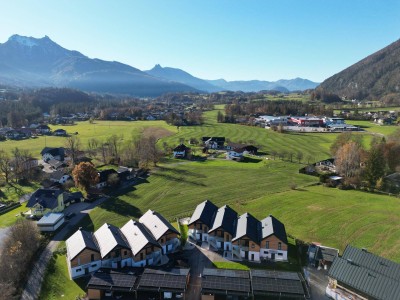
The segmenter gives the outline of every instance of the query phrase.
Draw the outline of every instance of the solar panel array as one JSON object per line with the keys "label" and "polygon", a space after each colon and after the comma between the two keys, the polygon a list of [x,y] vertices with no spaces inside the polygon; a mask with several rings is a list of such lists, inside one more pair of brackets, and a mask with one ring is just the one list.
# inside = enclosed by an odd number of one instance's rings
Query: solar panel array
{"label": "solar panel array", "polygon": [[135,284],[137,277],[130,274],[107,273],[97,272],[98,273],[94,273],[89,282],[88,285],[93,285],[97,286],[110,287],[133,288]]}
{"label": "solar panel array", "polygon": [[174,268],[167,271],[165,271],[154,269],[146,269],[144,270],[144,274],[156,274],[165,275],[165,274],[173,276],[180,276],[184,275],[184,276],[188,275],[189,271],[189,269],[183,268]]}
{"label": "solar panel array", "polygon": [[219,269],[218,269],[204,268],[203,273],[204,276],[217,276],[221,277],[240,278],[249,278],[249,273],[248,271],[240,270]]}
{"label": "solar panel array", "polygon": [[250,282],[249,278],[243,278],[233,277],[233,278],[214,276],[207,276],[202,278],[202,288],[205,289],[217,291],[216,290],[243,292],[248,293],[246,292],[250,292]]}
{"label": "solar panel array", "polygon": [[163,275],[157,274],[143,274],[140,280],[139,285],[139,289],[144,287],[159,288],[165,288],[174,289],[185,290],[186,286],[186,276],[169,275],[167,274]]}
{"label": "solar panel array", "polygon": [[284,293],[304,295],[304,291],[302,283],[298,280],[276,279],[261,277],[253,277],[252,280],[253,290],[256,295],[257,291],[262,292],[271,292]]}
{"label": "solar panel array", "polygon": [[297,273],[291,272],[274,271],[270,270],[253,270],[252,269],[251,274],[253,277],[257,277],[270,278],[277,279],[296,280],[300,281],[299,275]]}

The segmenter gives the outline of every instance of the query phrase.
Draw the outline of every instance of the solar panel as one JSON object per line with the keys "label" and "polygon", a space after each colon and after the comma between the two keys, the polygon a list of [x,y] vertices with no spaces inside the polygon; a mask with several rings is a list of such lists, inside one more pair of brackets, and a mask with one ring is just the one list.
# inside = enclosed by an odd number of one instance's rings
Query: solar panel
{"label": "solar panel", "polygon": [[304,290],[301,281],[297,281],[282,279],[274,279],[258,277],[253,277],[252,280],[253,290],[254,292],[259,291],[268,292],[287,293],[304,295]]}
{"label": "solar panel", "polygon": [[250,281],[249,279],[241,278],[231,278],[215,276],[206,276],[202,278],[202,288],[207,289],[216,290],[229,291],[250,292]]}
{"label": "solar panel", "polygon": [[92,285],[108,287],[113,287],[132,288],[134,285],[136,281],[137,277],[133,275],[128,274],[110,273],[105,273],[99,272],[93,274],[88,284],[88,285]]}
{"label": "solar panel", "polygon": [[186,287],[186,275],[182,275],[178,276],[179,275],[163,274],[156,274],[159,272],[151,272],[146,274],[144,273],[141,278],[139,284],[139,286],[144,287],[162,288],[179,289],[184,290]]}
{"label": "solar panel", "polygon": [[274,278],[279,279],[296,280],[300,281],[299,275],[295,272],[284,272],[280,271],[264,270],[251,270],[251,273],[252,277]]}
{"label": "solar panel", "polygon": [[240,270],[219,269],[218,269],[204,268],[203,273],[204,276],[218,276],[222,277],[239,278],[249,278],[249,273],[248,271]]}

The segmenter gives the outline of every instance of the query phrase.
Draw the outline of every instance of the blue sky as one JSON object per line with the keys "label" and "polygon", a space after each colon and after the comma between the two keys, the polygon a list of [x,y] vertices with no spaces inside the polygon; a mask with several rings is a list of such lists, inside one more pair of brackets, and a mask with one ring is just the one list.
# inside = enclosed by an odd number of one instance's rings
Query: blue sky
{"label": "blue sky", "polygon": [[278,0],[274,1],[262,0],[159,0],[127,1],[63,0],[53,0],[29,1],[19,0],[15,1],[2,1],[2,16],[0,20],[0,43],[4,42],[13,34],[40,37],[46,35],[65,48],[77,50],[90,57],[123,62],[143,70],[152,68],[156,64],[184,69],[195,76],[207,79],[248,80],[252,79],[273,80],[300,77],[316,81],[321,81],[400,38],[400,0]]}

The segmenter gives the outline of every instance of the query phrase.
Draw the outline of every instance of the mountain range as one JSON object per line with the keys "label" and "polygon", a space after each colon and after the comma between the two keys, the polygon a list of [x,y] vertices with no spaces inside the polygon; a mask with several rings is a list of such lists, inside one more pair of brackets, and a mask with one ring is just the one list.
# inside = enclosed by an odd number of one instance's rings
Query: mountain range
{"label": "mountain range", "polygon": [[121,94],[143,97],[152,97],[171,92],[216,92],[225,90],[251,92],[256,92],[262,90],[276,90],[284,92],[314,88],[319,84],[305,79],[281,80],[276,82],[260,81],[256,80],[246,81],[204,80],[193,76],[183,70],[156,65],[152,70],[143,71],[123,63],[90,58],[77,51],[68,50],[53,42],[49,37],[37,38],[13,35],[4,43],[0,44],[0,84],[6,84],[18,86],[35,87],[53,86],[58,87],[68,87],[90,92]]}
{"label": "mountain range", "polygon": [[400,103],[400,40],[397,41],[365,58],[342,71],[332,76],[321,83],[317,90],[334,93],[342,97],[347,97],[348,99],[369,100],[380,100],[389,103]]}

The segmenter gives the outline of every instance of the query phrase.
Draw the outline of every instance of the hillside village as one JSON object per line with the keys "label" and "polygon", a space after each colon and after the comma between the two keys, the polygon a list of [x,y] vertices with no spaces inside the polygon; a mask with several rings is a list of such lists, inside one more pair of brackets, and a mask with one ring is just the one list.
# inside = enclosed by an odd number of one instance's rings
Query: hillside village
{"label": "hillside village", "polygon": [[[400,28],[399,1],[376,2],[350,1],[313,2],[253,1],[157,2],[151,4],[138,0],[121,4],[84,1],[76,5],[54,1],[3,2],[4,20],[0,53],[0,300],[178,300],[266,300],[270,299],[337,300],[400,300],[400,41],[394,28]],[[15,34],[16,29],[23,30],[23,35]]]}

